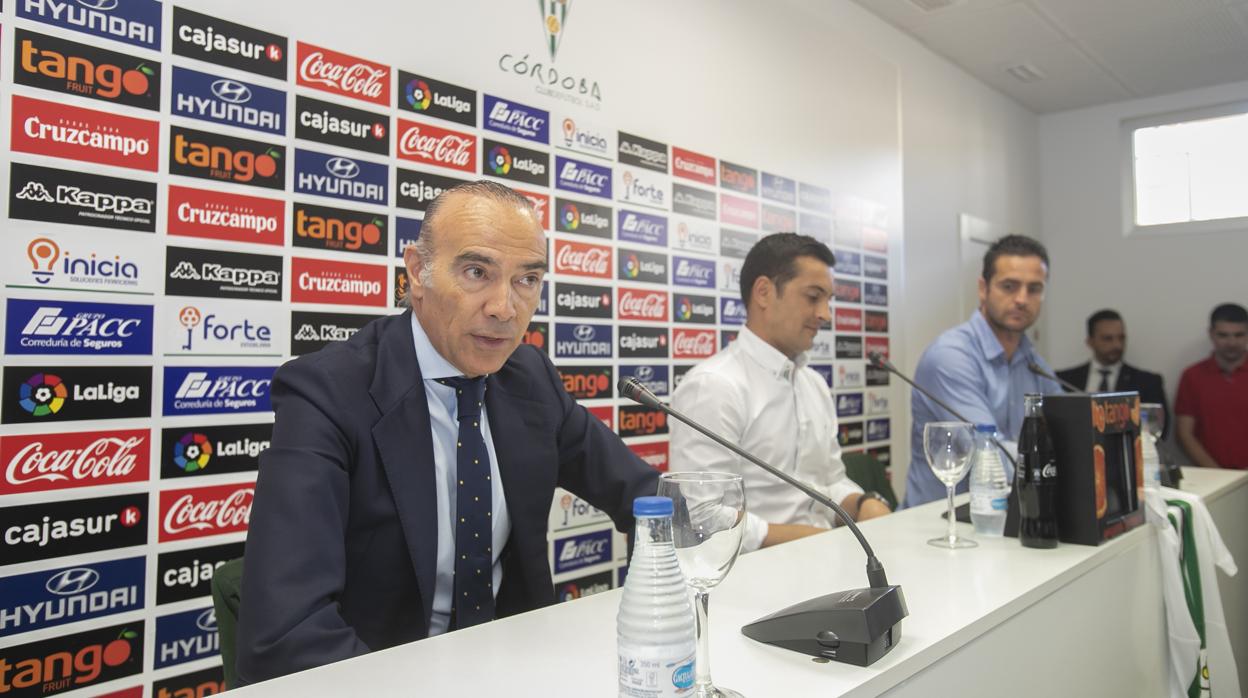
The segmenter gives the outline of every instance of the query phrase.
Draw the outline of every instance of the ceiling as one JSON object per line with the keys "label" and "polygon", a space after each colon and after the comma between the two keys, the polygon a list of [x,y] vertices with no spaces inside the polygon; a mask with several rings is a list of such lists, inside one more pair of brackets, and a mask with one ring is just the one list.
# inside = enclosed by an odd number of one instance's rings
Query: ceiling
{"label": "ceiling", "polygon": [[[1038,113],[1052,112],[1248,79],[1248,0],[855,0],[858,4],[963,67],[968,72]],[[1040,78],[1025,83],[1011,73],[1038,73]]]}

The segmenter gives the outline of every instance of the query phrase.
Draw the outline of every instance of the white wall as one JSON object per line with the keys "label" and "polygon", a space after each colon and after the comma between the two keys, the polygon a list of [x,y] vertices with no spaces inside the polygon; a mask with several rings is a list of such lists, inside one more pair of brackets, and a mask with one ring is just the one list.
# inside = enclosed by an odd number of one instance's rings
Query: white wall
{"label": "white wall", "polygon": [[[826,21],[830,31],[897,65],[903,173],[903,282],[893,281],[894,364],[911,372],[924,348],[942,331],[965,320],[959,309],[960,272],[959,215],[966,212],[1012,232],[1040,236],[1039,176],[1036,115],[982,83],[912,39],[850,2],[825,3],[812,0],[791,0]],[[891,398],[901,404],[902,422],[894,425],[893,484],[899,496],[903,495],[909,456],[909,390],[894,385]]]}
{"label": "white wall", "polygon": [[1248,230],[1190,235],[1124,235],[1121,172],[1129,156],[1121,135],[1122,121],[1248,99],[1248,83],[1238,83],[1044,116],[1040,117],[1041,179],[1043,236],[1052,257],[1052,283],[1046,311],[1050,318],[1063,318],[1062,325],[1050,321],[1044,349],[1053,366],[1063,367],[1086,361],[1084,318],[1097,309],[1110,306],[1123,313],[1128,333],[1127,362],[1162,374],[1171,405],[1182,368],[1208,355],[1210,348],[1206,333],[1209,312],[1220,302],[1248,303],[1248,286],[1243,275],[1248,254]]}

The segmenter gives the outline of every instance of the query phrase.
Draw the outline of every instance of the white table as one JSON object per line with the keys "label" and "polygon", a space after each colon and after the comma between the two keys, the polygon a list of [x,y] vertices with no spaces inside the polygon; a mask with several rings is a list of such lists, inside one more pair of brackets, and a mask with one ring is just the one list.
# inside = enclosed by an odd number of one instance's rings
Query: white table
{"label": "white table", "polygon": [[[899,646],[870,668],[815,662],[812,658],[753,642],[739,633],[740,626],[787,605],[836,590],[866,586],[863,554],[848,531],[839,530],[743,556],[723,584],[711,596],[711,655],[714,680],[754,698],[805,696],[944,696],[1054,696],[1162,696],[1166,682],[1166,640],[1154,534],[1146,525],[1097,548],[1064,544],[1053,550],[1024,550],[1015,539],[982,539],[977,549],[947,551],[923,543],[943,531],[941,501],[865,523],[863,530],[886,566],[891,582],[902,584],[910,610]],[[236,696],[473,696],[477,695],[610,696],[615,694],[615,617],[621,592],[616,590],[240,689]],[[1248,505],[1248,473],[1188,469],[1184,489],[1204,495],[1215,516],[1237,515],[1242,525]],[[1234,644],[1242,658],[1245,646],[1245,573],[1236,578],[1220,577]],[[1248,569],[1244,525],[1233,531],[1219,523],[1241,566]]]}

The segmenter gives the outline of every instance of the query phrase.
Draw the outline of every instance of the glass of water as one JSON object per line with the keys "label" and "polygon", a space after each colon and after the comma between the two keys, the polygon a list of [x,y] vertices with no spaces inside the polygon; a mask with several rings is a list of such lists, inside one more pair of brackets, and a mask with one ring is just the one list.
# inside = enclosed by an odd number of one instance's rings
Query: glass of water
{"label": "glass of water", "polygon": [[974,547],[978,545],[974,540],[957,536],[954,500],[955,486],[966,474],[975,452],[974,425],[964,422],[928,422],[924,428],[924,449],[927,461],[933,472],[947,487],[948,511],[946,535],[926,541],[931,545],[953,549]]}
{"label": "glass of water", "polygon": [[732,690],[714,686],[711,680],[709,658],[708,605],[709,591],[723,580],[735,562],[740,549],[745,523],[745,495],[742,476],[730,473],[693,471],[664,473],[660,479],[657,494],[674,500],[673,538],[682,573],[695,598],[697,648],[695,668],[695,689],[692,695],[698,698],[740,698],[741,694]]}

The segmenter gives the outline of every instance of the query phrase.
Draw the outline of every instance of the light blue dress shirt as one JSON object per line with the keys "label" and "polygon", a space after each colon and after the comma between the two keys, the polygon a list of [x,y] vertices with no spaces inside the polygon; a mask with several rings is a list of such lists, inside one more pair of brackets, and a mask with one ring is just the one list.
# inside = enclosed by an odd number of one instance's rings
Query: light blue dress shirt
{"label": "light blue dress shirt", "polygon": [[[1050,374],[1053,370],[1035,351],[1029,339],[1024,335],[1012,358],[1007,361],[1004,349],[980,311],[976,310],[968,321],[943,333],[923,352],[915,371],[915,382],[955,409],[973,424],[994,424],[1001,441],[1016,442],[1022,426],[1024,414],[1024,394],[1029,393],[1062,393],[1060,385],[1054,381],[1032,374],[1027,363],[1033,361]],[[958,419],[917,391],[912,391],[911,457],[902,509],[946,497],[946,487],[932,472],[926,461],[923,446],[923,428],[930,421],[952,421]],[[956,487],[956,492],[966,492],[969,486],[969,473]],[[1007,459],[1003,459],[1009,479],[1013,477],[1013,469]]]}
{"label": "light blue dress shirt", "polygon": [[[436,503],[438,524],[435,587],[429,630],[430,636],[444,633],[448,629],[452,607],[454,573],[457,457],[456,446],[458,439],[457,400],[454,388],[438,383],[437,379],[462,376],[461,372],[437,352],[414,313],[411,322],[417,359],[422,374],[430,417],[436,482]],[[480,423],[491,464],[492,498],[492,587],[496,597],[502,578],[502,568],[499,559],[510,533],[510,526],[495,447],[491,435],[487,409],[483,405]]]}

